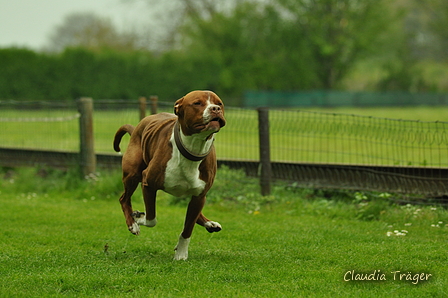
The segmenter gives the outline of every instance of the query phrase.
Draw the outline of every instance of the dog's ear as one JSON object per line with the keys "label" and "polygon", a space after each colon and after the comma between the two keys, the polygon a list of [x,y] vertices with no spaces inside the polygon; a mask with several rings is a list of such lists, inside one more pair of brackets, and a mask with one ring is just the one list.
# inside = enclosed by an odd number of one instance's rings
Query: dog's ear
{"label": "dog's ear", "polygon": [[178,115],[179,116],[183,101],[184,97],[182,97],[182,98],[176,101],[174,107],[174,111],[175,115]]}

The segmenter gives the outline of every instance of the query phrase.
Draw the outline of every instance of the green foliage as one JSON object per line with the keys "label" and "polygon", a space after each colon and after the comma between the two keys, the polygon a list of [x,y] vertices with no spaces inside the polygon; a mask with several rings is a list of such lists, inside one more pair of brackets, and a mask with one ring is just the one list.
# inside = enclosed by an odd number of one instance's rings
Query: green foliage
{"label": "green foliage", "polygon": [[32,51],[23,49],[0,49],[0,63],[2,67],[0,74],[0,99],[9,99],[48,100],[72,100],[82,96],[87,96],[95,98],[135,98],[139,96],[153,94],[155,87],[158,83],[155,79],[157,73],[154,68],[155,63],[151,54],[138,52],[130,53],[124,53],[112,52],[107,50],[100,52],[89,51],[81,48],[69,48],[60,54],[54,54],[36,53]]}
{"label": "green foliage", "polygon": [[356,208],[356,218],[363,220],[378,220],[386,211],[390,205],[390,202],[387,200],[391,195],[387,193],[382,193],[376,196],[371,194],[369,195],[359,192],[354,193],[354,198],[353,202]]}
{"label": "green foliage", "polygon": [[392,62],[388,63],[384,66],[384,70],[386,74],[377,84],[376,88],[380,91],[399,91],[420,92],[437,91],[437,88],[434,83],[429,83],[425,82],[421,68],[420,70],[416,65],[416,61],[407,61],[403,58],[404,59],[398,60],[394,63]]}
{"label": "green foliage", "polygon": [[[228,104],[239,105],[246,90],[283,90],[281,91],[342,88],[344,79],[362,60],[374,58],[386,62],[379,65],[390,65],[389,61],[397,61],[405,66],[408,58],[398,54],[406,46],[406,36],[401,30],[403,16],[395,12],[392,5],[383,1],[363,0],[349,1],[343,0],[294,1],[279,0],[266,3],[240,0],[231,11],[211,10],[207,18],[200,13],[192,13],[178,33],[179,45],[157,54],[146,51],[131,50],[123,51],[114,47],[82,48],[67,48],[59,53],[37,53],[24,49],[0,49],[0,99],[29,99],[72,100],[81,96],[128,99],[157,94],[160,98],[174,100],[192,89],[211,89],[228,98]],[[386,77],[377,86],[382,90],[409,89],[409,83],[426,86],[421,80],[420,73],[406,71],[403,67],[386,69]]]}
{"label": "green foliage", "polygon": [[315,77],[309,63],[307,49],[300,37],[300,33],[283,20],[279,11],[270,6],[263,7],[258,4],[249,2],[241,2],[231,14],[217,12],[209,19],[193,19],[185,31],[185,38],[183,47],[190,53],[194,53],[195,57],[205,58],[205,64],[209,59],[217,62],[216,75],[219,83],[216,90],[230,96],[239,96],[247,89],[283,90],[306,89],[317,87]]}
{"label": "green foliage", "polygon": [[359,60],[371,55],[384,46],[381,39],[398,16],[393,16],[384,1],[366,0],[358,0],[354,1],[340,0],[297,1],[281,0],[277,2],[292,16],[291,23],[300,40],[304,41],[304,47],[309,49],[308,55],[302,58],[312,61],[314,67],[308,69],[317,76],[320,87],[326,89],[336,88],[341,81]]}
{"label": "green foliage", "polygon": [[52,195],[67,196],[78,199],[86,199],[111,198],[111,196],[118,198],[123,189],[120,172],[117,171],[92,174],[86,177],[79,176],[79,169],[75,168],[68,170],[61,170],[39,167],[41,168],[21,168],[17,169],[9,168],[0,168],[0,178],[4,177],[0,182],[1,189],[7,189],[12,192],[33,196],[40,195]]}
{"label": "green foliage", "polygon": [[[30,50],[22,49],[2,49],[0,52],[0,63],[1,67],[0,78],[0,98],[5,99],[31,99],[40,100],[45,99],[45,94],[53,87],[52,77],[57,75],[52,59],[46,55],[36,53]],[[55,93],[58,93],[56,88]]]}

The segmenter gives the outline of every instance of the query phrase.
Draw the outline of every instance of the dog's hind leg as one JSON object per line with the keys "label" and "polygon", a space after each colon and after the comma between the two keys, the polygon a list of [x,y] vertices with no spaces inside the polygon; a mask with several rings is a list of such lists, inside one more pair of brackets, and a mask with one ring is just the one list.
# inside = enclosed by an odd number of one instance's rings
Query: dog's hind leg
{"label": "dog's hind leg", "polygon": [[140,181],[135,177],[128,177],[123,177],[123,182],[125,190],[121,197],[120,196],[120,201],[122,208],[126,221],[127,226],[129,230],[132,234],[139,235],[140,231],[138,224],[135,221],[133,217],[133,213],[131,201],[131,197],[138,185]]}
{"label": "dog's hind leg", "polygon": [[212,221],[206,218],[201,212],[196,222],[198,224],[206,228],[206,230],[210,233],[217,232],[221,231],[222,227],[221,226],[218,222]]}
{"label": "dog's hind leg", "polygon": [[124,187],[124,192],[120,199],[120,200],[126,221],[127,226],[130,232],[136,235],[139,235],[140,231],[139,225],[135,221],[134,216],[133,218],[134,213],[132,209],[131,198],[138,185],[142,180],[142,171],[146,166],[143,161],[140,145],[137,141],[133,140],[131,135],[131,141],[122,159],[123,178],[122,179]]}

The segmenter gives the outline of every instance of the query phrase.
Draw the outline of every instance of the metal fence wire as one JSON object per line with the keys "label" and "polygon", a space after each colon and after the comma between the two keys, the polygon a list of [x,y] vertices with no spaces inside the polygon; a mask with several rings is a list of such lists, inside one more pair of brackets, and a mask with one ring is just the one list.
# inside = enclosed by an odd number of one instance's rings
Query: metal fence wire
{"label": "metal fence wire", "polygon": [[304,111],[270,110],[271,138],[272,161],[336,164],[391,166],[408,166],[448,168],[448,122],[428,122],[390,119],[335,113],[328,113]]}
{"label": "metal fence wire", "polygon": [[[391,119],[334,113],[313,112],[293,109],[285,110],[269,109],[270,150],[273,178],[289,181],[299,186],[368,190],[421,194],[427,196],[448,196],[448,122],[429,122]],[[27,149],[66,152],[79,152],[79,128],[77,119],[79,115],[75,103],[13,102],[0,102],[0,126],[1,136],[0,149],[17,150]],[[260,157],[257,110],[226,107],[227,125],[217,134],[215,143],[218,160],[234,166],[245,167],[248,173],[258,176]],[[123,124],[137,124],[139,120],[138,101],[120,100],[94,100],[94,137],[96,153],[119,156],[113,151],[112,144],[114,133]],[[173,103],[159,102],[159,112],[173,112]],[[126,150],[128,138],[123,138],[121,149]],[[0,155],[0,165],[9,157]]]}
{"label": "metal fence wire", "polygon": [[283,180],[289,180],[300,186],[379,191],[412,194],[419,194],[430,197],[448,196],[448,122],[429,122],[380,118],[336,113],[327,113],[296,110],[270,110],[271,138],[271,157],[274,176]]}
{"label": "metal fence wire", "polygon": [[77,151],[79,148],[79,130],[78,119],[80,116],[76,108],[75,102],[30,102],[8,101],[0,101],[0,126],[1,136],[0,147],[4,148],[23,149],[49,150],[62,151]]}

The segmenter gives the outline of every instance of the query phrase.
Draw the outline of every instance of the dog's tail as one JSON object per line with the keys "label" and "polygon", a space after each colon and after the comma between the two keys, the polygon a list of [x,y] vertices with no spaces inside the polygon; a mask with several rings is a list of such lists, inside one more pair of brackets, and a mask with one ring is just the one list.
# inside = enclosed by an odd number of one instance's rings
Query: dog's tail
{"label": "dog's tail", "polygon": [[123,136],[127,133],[130,135],[131,135],[135,128],[134,126],[127,124],[122,126],[117,130],[117,131],[115,135],[113,145],[114,145],[114,149],[116,152],[120,152],[121,151],[120,147],[120,143]]}

